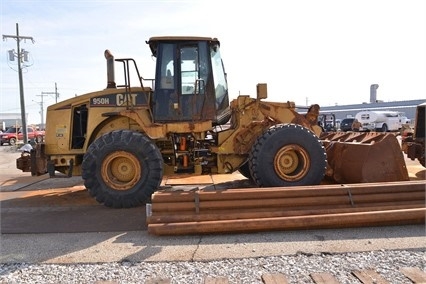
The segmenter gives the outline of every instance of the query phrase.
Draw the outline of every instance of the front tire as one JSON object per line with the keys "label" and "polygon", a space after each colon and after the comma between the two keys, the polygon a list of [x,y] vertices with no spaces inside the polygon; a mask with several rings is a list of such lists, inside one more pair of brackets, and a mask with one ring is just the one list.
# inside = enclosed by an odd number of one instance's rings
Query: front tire
{"label": "front tire", "polygon": [[250,170],[252,176],[257,185],[265,187],[290,186],[312,185],[319,184],[324,177],[326,169],[326,152],[321,142],[315,134],[306,128],[295,124],[280,124],[271,128],[260,137],[256,141],[249,156]]}
{"label": "front tire", "polygon": [[146,202],[160,185],[163,174],[163,162],[161,154],[159,150],[153,142],[144,134],[127,130],[119,130],[105,134],[93,142],[89,147],[83,159],[82,166],[82,176],[85,186],[88,190],[91,196],[95,198],[98,202],[108,207],[117,208],[129,208],[138,206]]}

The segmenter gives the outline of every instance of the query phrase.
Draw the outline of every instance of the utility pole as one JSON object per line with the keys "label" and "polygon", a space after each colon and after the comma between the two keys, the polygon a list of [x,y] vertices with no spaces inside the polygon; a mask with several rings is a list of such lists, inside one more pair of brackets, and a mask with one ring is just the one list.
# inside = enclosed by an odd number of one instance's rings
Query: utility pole
{"label": "utility pole", "polygon": [[[18,69],[19,82],[20,92],[20,99],[21,113],[22,125],[24,144],[28,144],[27,122],[26,124],[25,102],[24,97],[23,82],[21,64],[22,57],[22,53],[20,47],[20,42],[22,39],[27,40],[25,39],[31,40],[34,44],[34,40],[32,37],[26,36],[20,36],[19,34],[19,30],[18,23],[16,23],[16,36],[14,35],[3,35],[3,40],[10,38],[16,39],[17,43],[17,47]],[[23,54],[25,55],[25,51]]]}
{"label": "utility pole", "polygon": [[57,103],[59,96],[59,94],[57,90],[57,84],[55,81],[55,92],[41,92],[41,95],[38,96],[41,96],[41,127],[45,128],[44,127],[44,113],[43,96],[46,95],[55,95],[55,103]]}
{"label": "utility pole", "polygon": [[57,84],[55,81],[55,103],[57,103],[59,97],[59,93],[57,91]]}
{"label": "utility pole", "polygon": [[41,97],[40,107],[41,107],[40,115],[41,113],[41,121],[40,130],[41,130],[45,128],[44,125],[44,102],[43,97],[46,96],[47,96],[45,92],[42,92],[41,95],[36,95]]}
{"label": "utility pole", "polygon": [[55,81],[55,92],[42,92],[42,96],[44,94],[48,94],[53,95],[51,94],[55,95],[55,103],[57,103],[59,96],[60,95],[57,90],[57,84]]}

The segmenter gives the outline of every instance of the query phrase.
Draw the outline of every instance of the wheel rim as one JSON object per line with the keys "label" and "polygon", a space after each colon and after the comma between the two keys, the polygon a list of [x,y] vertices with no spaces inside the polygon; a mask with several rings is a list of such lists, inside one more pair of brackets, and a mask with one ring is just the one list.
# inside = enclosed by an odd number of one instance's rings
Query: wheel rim
{"label": "wheel rim", "polygon": [[135,156],[128,152],[122,151],[117,151],[110,154],[106,157],[102,163],[102,177],[106,184],[110,187],[116,190],[127,190],[133,188],[140,179],[142,174],[142,168],[138,160]]}
{"label": "wheel rim", "polygon": [[284,180],[289,181],[294,181],[299,180],[305,176],[308,172],[310,167],[310,162],[308,152],[303,148],[297,145],[293,144],[291,145],[287,145],[283,147],[279,150],[275,156],[274,161],[274,168],[279,177]]}

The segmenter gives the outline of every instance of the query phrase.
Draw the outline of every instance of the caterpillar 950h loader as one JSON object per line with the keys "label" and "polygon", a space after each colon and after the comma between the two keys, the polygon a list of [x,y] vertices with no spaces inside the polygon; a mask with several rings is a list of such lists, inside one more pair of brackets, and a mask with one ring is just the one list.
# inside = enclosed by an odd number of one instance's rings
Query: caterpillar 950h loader
{"label": "caterpillar 950h loader", "polygon": [[[328,136],[326,143],[320,139],[321,128],[318,124],[319,105],[312,105],[304,114],[297,112],[294,102],[267,102],[267,84],[257,84],[257,98],[241,95],[230,102],[228,95],[228,84],[220,52],[220,44],[217,38],[197,37],[152,37],[147,42],[156,61],[155,79],[145,80],[140,75],[135,61],[130,58],[116,59],[106,50],[108,84],[106,89],[83,95],[49,106],[47,110],[45,143],[37,144],[31,154],[30,161],[20,158],[17,162],[18,168],[36,175],[48,172],[53,177],[57,171],[67,175],[81,175],[90,194],[99,202],[109,207],[133,207],[145,202],[159,186],[164,176],[232,173],[238,171],[255,182],[260,187],[276,187],[320,184],[326,175],[333,179],[339,176],[339,182],[370,182],[360,174],[351,177],[351,172],[361,172],[361,162],[356,165],[333,163],[327,156],[339,158],[342,151],[356,158],[360,154],[350,150],[354,141],[341,142]],[[375,180],[408,179],[404,163],[401,150],[398,150],[402,160],[389,162],[389,157],[381,157],[380,162],[387,163],[385,179],[378,176],[379,170],[375,164]],[[114,67],[115,61],[123,65],[123,85],[116,85]],[[392,141],[375,137],[375,145],[385,144],[380,148],[388,148]],[[365,148],[354,150],[366,153],[375,147],[365,142]],[[131,86],[130,75],[137,81],[138,87]],[[351,170],[344,173],[338,167]],[[345,149],[341,149],[337,144],[344,144]],[[391,164],[396,167],[388,169]],[[144,86],[147,81],[150,86]]]}

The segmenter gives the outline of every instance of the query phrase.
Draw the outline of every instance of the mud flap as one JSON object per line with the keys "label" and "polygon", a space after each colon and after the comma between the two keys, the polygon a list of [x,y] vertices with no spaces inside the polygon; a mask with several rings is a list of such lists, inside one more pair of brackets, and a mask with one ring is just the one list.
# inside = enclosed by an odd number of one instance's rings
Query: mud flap
{"label": "mud flap", "polygon": [[24,172],[31,172],[31,175],[34,176],[44,175],[47,171],[47,158],[45,154],[44,148],[45,144],[36,144],[36,147],[30,150],[30,153],[26,152],[22,153],[20,157],[16,161],[16,167]]}
{"label": "mud flap", "polygon": [[36,176],[43,175],[48,172],[47,171],[47,157],[45,154],[45,144],[43,143],[39,143],[41,144],[36,144],[35,149],[31,150],[31,172],[33,176]]}
{"label": "mud flap", "polygon": [[330,179],[336,183],[359,183],[382,182],[409,181],[408,173],[401,147],[395,135],[391,133],[363,132],[336,132],[334,133],[325,133],[320,138],[326,149],[327,157],[327,165],[326,178]]}

